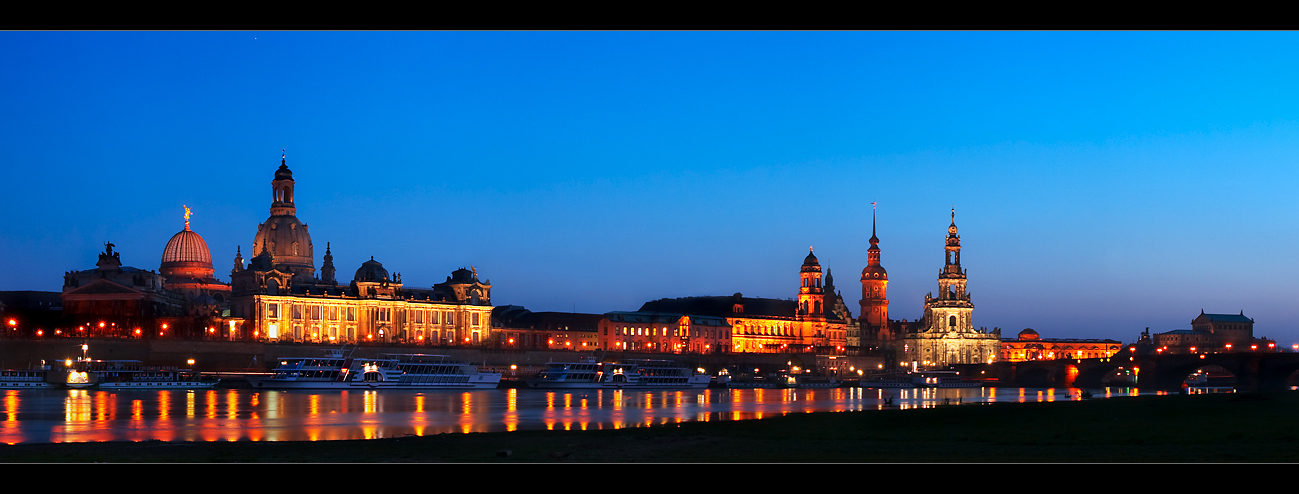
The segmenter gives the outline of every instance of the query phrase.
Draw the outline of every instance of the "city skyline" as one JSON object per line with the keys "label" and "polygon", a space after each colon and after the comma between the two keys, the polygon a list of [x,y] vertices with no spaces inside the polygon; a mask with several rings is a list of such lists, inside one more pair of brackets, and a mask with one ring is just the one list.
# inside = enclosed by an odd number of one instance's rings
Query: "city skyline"
{"label": "city skyline", "polygon": [[90,268],[106,240],[115,243],[125,265],[156,270],[166,240],[184,227],[182,205],[192,209],[191,227],[208,241],[218,278],[227,281],[237,245],[249,259],[253,236],[269,205],[267,185],[284,147],[298,183],[297,206],[315,241],[329,242],[342,279],[372,256],[413,286],[430,287],[455,268],[474,266],[495,285],[494,305],[523,305],[535,311],[624,312],[656,299],[741,292],[748,297],[796,297],[799,263],[811,245],[855,316],[871,232],[871,202],[879,203],[878,230],[893,319],[919,319],[925,294],[936,290],[950,208],[962,232],[976,327],[1001,327],[1006,338],[1029,326],[1048,337],[1135,339],[1141,330],[1187,329],[1198,312],[1243,313],[1257,320],[1255,333],[1287,344],[1298,337],[1283,275],[1292,268],[1288,159],[1299,151],[1299,103],[1286,91],[1299,72],[1278,62],[1299,39],[1286,33],[0,33],[5,70],[1,150],[9,185],[0,245],[2,290],[57,290],[64,272]]}

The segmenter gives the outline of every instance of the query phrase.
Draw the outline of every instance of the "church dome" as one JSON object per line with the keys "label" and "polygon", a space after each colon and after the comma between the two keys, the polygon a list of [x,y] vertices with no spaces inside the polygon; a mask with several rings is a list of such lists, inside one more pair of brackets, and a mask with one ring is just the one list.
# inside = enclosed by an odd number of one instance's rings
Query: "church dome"
{"label": "church dome", "polygon": [[877,280],[887,280],[888,278],[887,271],[881,266],[868,266],[862,270],[862,280],[870,279]]}
{"label": "church dome", "polygon": [[209,249],[203,238],[189,228],[187,220],[184,229],[173,236],[165,246],[159,271],[166,277],[177,278],[211,278],[214,272]]}
{"label": "church dome", "polygon": [[804,263],[803,261],[803,266],[819,266],[819,262],[816,256],[812,253],[812,249],[809,247],[809,254],[805,258]]}
{"label": "church dome", "polygon": [[261,253],[264,248],[273,256],[276,264],[302,268],[314,273],[314,261],[312,241],[306,225],[302,224],[296,216],[277,215],[269,217],[266,222],[258,226],[258,231],[254,240],[252,252]]}
{"label": "church dome", "polygon": [[274,175],[274,180],[292,180],[292,171],[286,166],[288,165],[282,163],[282,164],[276,171]]}
{"label": "church dome", "polygon": [[1030,328],[1027,328],[1018,333],[1018,340],[1039,340],[1040,336],[1038,332]]}
{"label": "church dome", "polygon": [[380,262],[376,261],[371,256],[371,260],[364,262],[361,266],[355,273],[354,277],[354,281],[359,282],[378,282],[388,279],[389,275],[388,271],[384,268]]}

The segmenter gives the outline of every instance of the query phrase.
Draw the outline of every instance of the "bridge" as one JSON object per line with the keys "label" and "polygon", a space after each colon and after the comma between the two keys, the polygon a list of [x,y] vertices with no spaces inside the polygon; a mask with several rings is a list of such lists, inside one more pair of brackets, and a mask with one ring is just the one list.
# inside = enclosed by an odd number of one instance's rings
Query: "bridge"
{"label": "bridge", "polygon": [[1136,380],[1135,387],[1168,390],[1180,389],[1184,380],[1198,369],[1211,365],[1222,367],[1235,376],[1239,390],[1275,390],[1288,389],[1287,382],[1292,374],[1299,371],[1299,353],[1270,353],[1256,352],[1160,355],[1133,355],[1125,350],[1110,358],[1046,360],[1018,362],[999,362],[988,365],[957,366],[963,375],[978,375],[997,378],[1001,385],[1019,387],[1071,387],[1096,388],[1116,385],[1103,383],[1103,379],[1121,370],[1132,370]]}

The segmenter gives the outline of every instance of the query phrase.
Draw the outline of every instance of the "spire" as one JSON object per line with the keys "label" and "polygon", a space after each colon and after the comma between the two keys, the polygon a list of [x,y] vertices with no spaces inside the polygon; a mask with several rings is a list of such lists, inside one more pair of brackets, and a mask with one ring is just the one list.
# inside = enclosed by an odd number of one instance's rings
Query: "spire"
{"label": "spire", "polygon": [[285,148],[282,148],[282,166],[286,166],[286,152]]}
{"label": "spire", "polygon": [[190,231],[189,219],[192,213],[190,209],[185,205],[183,205],[185,212],[184,216],[185,220],[185,226],[183,230]]}
{"label": "spire", "polygon": [[870,239],[870,243],[874,246],[878,244],[878,239],[876,235],[876,202],[872,202],[872,236]]}

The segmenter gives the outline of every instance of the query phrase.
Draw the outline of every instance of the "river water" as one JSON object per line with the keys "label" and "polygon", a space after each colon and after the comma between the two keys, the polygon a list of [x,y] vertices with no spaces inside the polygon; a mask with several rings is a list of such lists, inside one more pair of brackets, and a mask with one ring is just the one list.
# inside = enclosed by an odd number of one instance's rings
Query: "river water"
{"label": "river water", "polygon": [[[183,390],[0,390],[0,442],[9,444],[105,441],[282,441],[363,439],[435,434],[553,429],[613,429],[679,422],[759,419],[793,413],[871,410],[889,408],[909,409],[988,402],[1032,402],[1081,400],[1081,390],[1004,388],[920,389],[833,388],[829,389],[720,389],[656,391],[498,389],[473,391],[276,391],[243,389]],[[1138,394],[1134,387],[1091,390],[1096,398]]]}

